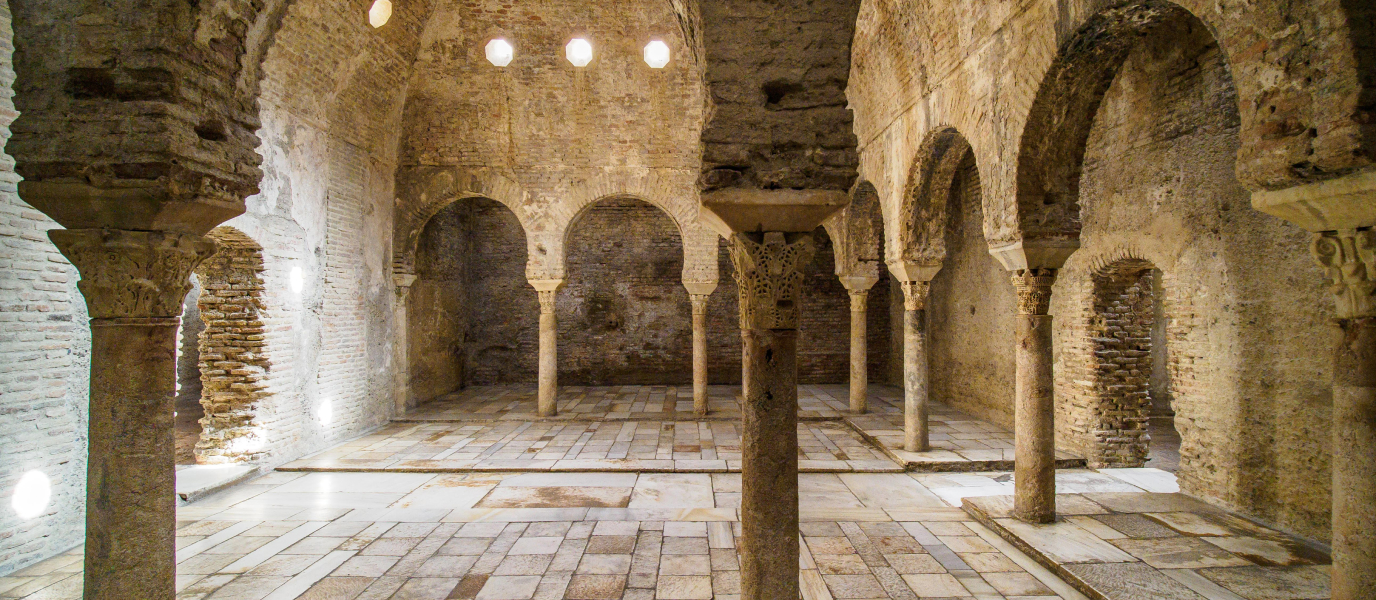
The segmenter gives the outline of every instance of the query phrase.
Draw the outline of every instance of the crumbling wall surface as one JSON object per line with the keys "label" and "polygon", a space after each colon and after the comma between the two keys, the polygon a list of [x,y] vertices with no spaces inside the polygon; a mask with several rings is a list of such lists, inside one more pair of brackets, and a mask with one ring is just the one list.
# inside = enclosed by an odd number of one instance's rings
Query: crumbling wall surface
{"label": "crumbling wall surface", "polygon": [[[1149,28],[1187,12],[1203,22],[1222,44],[1239,94],[1239,148],[1236,164],[1240,182],[1249,189],[1274,189],[1341,176],[1372,167],[1376,118],[1372,118],[1370,8],[1360,3],[1326,0],[1299,4],[1193,0],[1138,0],[1127,2],[1029,0],[1014,3],[866,0],[859,10],[847,95],[854,110],[863,178],[873,183],[884,200],[891,249],[898,239],[896,216],[920,145],[934,129],[955,126],[975,149],[985,191],[985,231],[992,244],[1004,246],[1022,239],[1017,204],[1022,145],[1037,96],[1060,81],[1096,87],[1124,55],[1122,43],[1110,52],[1103,42],[1157,36]],[[1050,116],[1068,104],[1049,95],[1042,104]],[[1042,224],[1060,228],[1064,220]]]}
{"label": "crumbling wall surface", "polygon": [[676,225],[658,208],[634,199],[607,199],[585,210],[570,230],[566,248],[568,283],[558,296],[560,384],[579,385],[687,384],[692,382],[692,330],[690,301],[682,282],[683,251]]}
{"label": "crumbling wall surface", "polygon": [[859,0],[844,0],[825,2],[752,0],[741,2],[705,2],[700,7],[705,48],[705,75],[713,108],[710,121],[702,131],[702,188],[821,189],[849,191],[855,179],[858,160],[851,113],[844,94],[851,69],[851,43]]}
{"label": "crumbling wall surface", "polygon": [[954,181],[947,208],[948,221],[945,227],[946,256],[941,269],[932,280],[927,312],[929,351],[929,382],[932,398],[978,418],[1009,427],[1013,426],[1015,316],[1017,308],[1017,298],[1007,271],[990,255],[983,235],[980,180],[972,156],[967,155]]}
{"label": "crumbling wall surface", "polygon": [[475,261],[470,255],[470,242],[473,224],[470,201],[459,201],[443,210],[430,220],[420,237],[415,268],[417,277],[407,297],[409,378],[412,397],[423,402],[462,388],[466,377],[464,347],[470,338],[469,321],[478,319],[468,301],[470,277],[468,272]]}
{"label": "crumbling wall surface", "polygon": [[[76,288],[78,273],[47,239],[46,231],[58,225],[20,199],[15,188],[19,180],[10,154],[0,154],[0,497],[6,501],[0,512],[0,576],[72,547],[83,540],[86,461],[87,413],[90,339],[86,304]],[[17,115],[10,99],[13,80],[10,14],[7,2],[0,2],[0,138],[9,139],[9,124]],[[7,505],[21,477],[34,470],[45,475],[51,483],[51,498],[42,516],[23,520]]]}
{"label": "crumbling wall surface", "polygon": [[[1137,391],[1151,375],[1140,348],[1127,354],[1100,342],[1102,334],[1115,334],[1141,342],[1152,311],[1138,305],[1124,321],[1103,300],[1113,293],[1094,278],[1135,260],[1160,269],[1168,370],[1182,443],[1179,476],[1183,491],[1321,540],[1329,529],[1328,427],[1331,398],[1331,362],[1326,348],[1332,347],[1319,285],[1321,273],[1308,254],[1308,235],[1295,227],[1253,210],[1233,168],[1240,139],[1236,96],[1222,52],[1201,24],[1188,20],[1166,25],[1132,52],[1102,101],[1089,138],[1079,199],[1083,209],[1082,247],[1062,269],[1051,300],[1054,319],[1058,445],[1085,449],[1100,441],[1095,431],[1112,432],[1112,413],[1126,398],[1126,382]],[[1120,358],[1129,377],[1116,391],[1093,384],[1101,360]],[[1117,302],[1120,309],[1134,302],[1129,293]]]}

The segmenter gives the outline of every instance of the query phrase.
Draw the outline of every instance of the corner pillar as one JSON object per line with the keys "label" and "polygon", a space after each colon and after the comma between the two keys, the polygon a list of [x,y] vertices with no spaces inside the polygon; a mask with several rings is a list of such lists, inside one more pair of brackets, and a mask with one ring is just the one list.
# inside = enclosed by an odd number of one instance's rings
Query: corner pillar
{"label": "corner pillar", "polygon": [[393,276],[395,286],[394,315],[393,322],[395,329],[393,354],[394,368],[393,396],[394,400],[395,414],[400,415],[405,414],[412,405],[412,401],[409,389],[409,332],[408,299],[411,288],[418,277],[414,273],[396,272]]}
{"label": "corner pillar", "polygon": [[708,394],[708,360],[706,327],[707,307],[710,296],[717,286],[717,282],[684,282],[689,293],[692,309],[693,363],[693,399],[695,416],[705,416],[709,413]]}
{"label": "corner pillar", "polygon": [[175,594],[175,456],[173,404],[177,334],[184,297],[190,290],[189,276],[197,265],[216,251],[214,242],[202,236],[164,232],[88,229],[59,229],[48,232],[51,240],[82,274],[78,286],[89,308],[92,337],[84,579],[84,598],[91,600],[117,600],[129,598],[172,600]]}
{"label": "corner pillar", "polygon": [[557,329],[556,300],[558,291],[566,283],[562,278],[549,280],[531,280],[531,285],[537,290],[540,307],[537,409],[540,417],[552,417],[557,415]]}
{"label": "corner pillar", "polygon": [[797,345],[800,309],[799,304],[804,272],[815,250],[810,233],[735,233],[731,239],[731,252],[738,288],[748,380],[743,409],[742,524],[742,598],[748,600],[770,600],[799,598],[797,386]]}
{"label": "corner pillar", "polygon": [[1052,352],[1052,320],[1049,310],[1052,288],[1057,276],[1057,269],[1023,269],[1015,272],[1012,278],[1019,297],[1016,331],[1015,420],[1015,495],[1014,516],[1029,523],[1051,523],[1055,516],[1054,382]]}
{"label": "corner pillar", "polygon": [[846,288],[850,297],[850,410],[858,415],[868,411],[867,397],[868,375],[867,325],[867,300],[870,289],[878,282],[878,277],[841,277],[841,282]]}
{"label": "corner pillar", "polygon": [[1332,596],[1333,600],[1355,600],[1369,597],[1376,588],[1376,533],[1369,525],[1376,520],[1376,479],[1371,475],[1376,468],[1376,231],[1366,228],[1316,233],[1311,246],[1312,254],[1326,271],[1329,292],[1336,299],[1337,313],[1336,323],[1342,332],[1334,357],[1332,444],[1332,547],[1333,551]]}

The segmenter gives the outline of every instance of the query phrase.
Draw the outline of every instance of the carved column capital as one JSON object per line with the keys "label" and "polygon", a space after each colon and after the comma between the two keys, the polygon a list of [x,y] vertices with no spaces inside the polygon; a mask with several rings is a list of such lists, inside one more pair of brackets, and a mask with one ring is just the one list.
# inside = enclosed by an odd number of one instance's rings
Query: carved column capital
{"label": "carved column capital", "polygon": [[906,281],[900,282],[904,297],[904,307],[906,311],[917,311],[924,310],[930,291],[930,281]]}
{"label": "carved column capital", "polygon": [[1043,316],[1049,314],[1052,287],[1057,279],[1058,269],[1025,269],[1017,270],[1011,278],[1018,294],[1018,310],[1020,315],[1034,315]]}
{"label": "carved column capital", "polygon": [[702,294],[690,294],[690,299],[692,307],[692,315],[707,315],[707,306],[710,296]]}
{"label": "carved column capital", "polygon": [[167,232],[102,229],[56,229],[49,232],[50,240],[82,274],[78,286],[86,300],[91,319],[155,319],[176,318],[181,315],[185,297],[191,289],[189,278],[194,269],[204,260],[216,252],[214,240],[200,236]]}
{"label": "carved column capital", "polygon": [[848,291],[850,299],[850,307],[852,312],[866,312],[867,304],[867,299],[870,289],[852,289]]}
{"label": "carved column capital", "polygon": [[1319,264],[1325,269],[1329,293],[1334,296],[1338,318],[1345,319],[1372,317],[1376,315],[1376,259],[1376,231],[1368,229],[1316,233],[1311,244],[1311,252]]}
{"label": "carved column capital", "polygon": [[766,232],[762,234],[735,233],[731,239],[731,256],[734,267],[734,277],[739,285],[741,330],[756,329],[797,329],[799,325],[799,301],[806,268],[811,261],[815,247],[810,233]]}
{"label": "carved column capital", "polygon": [[413,273],[403,272],[396,272],[393,276],[396,296],[399,301],[405,301],[409,294],[411,288],[417,279],[417,275]]}

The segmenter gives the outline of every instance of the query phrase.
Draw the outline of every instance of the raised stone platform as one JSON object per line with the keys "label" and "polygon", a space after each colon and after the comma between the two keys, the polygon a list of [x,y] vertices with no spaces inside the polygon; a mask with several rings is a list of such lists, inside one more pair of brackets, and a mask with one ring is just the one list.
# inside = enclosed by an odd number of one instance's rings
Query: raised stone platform
{"label": "raised stone platform", "polygon": [[965,497],[962,507],[967,513],[1093,599],[1104,600],[1308,600],[1329,598],[1330,558],[1326,548],[1268,528],[1178,493],[1088,493],[1057,495],[1058,522],[1036,526],[1011,518],[1012,496]]}

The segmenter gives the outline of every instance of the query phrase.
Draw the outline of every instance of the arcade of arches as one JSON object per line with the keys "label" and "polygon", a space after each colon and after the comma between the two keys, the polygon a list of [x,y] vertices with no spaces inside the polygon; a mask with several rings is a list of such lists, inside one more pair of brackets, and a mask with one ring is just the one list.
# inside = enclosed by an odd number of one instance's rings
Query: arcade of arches
{"label": "arcade of arches", "polygon": [[1347,0],[1283,3],[1234,0],[743,0],[285,0],[0,2],[0,467],[0,598],[119,600],[228,599],[998,599],[1364,600],[1376,597],[1376,87],[1376,4]]}

